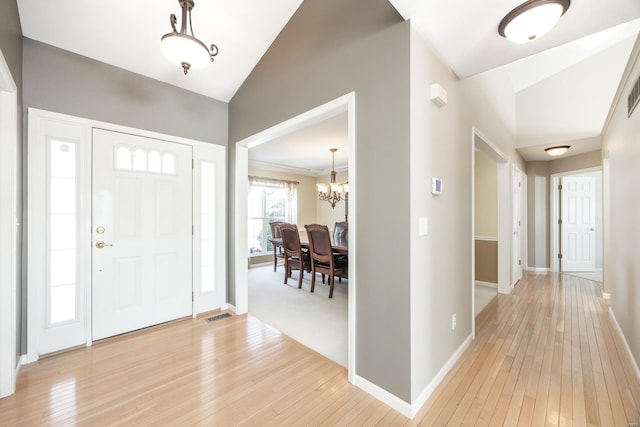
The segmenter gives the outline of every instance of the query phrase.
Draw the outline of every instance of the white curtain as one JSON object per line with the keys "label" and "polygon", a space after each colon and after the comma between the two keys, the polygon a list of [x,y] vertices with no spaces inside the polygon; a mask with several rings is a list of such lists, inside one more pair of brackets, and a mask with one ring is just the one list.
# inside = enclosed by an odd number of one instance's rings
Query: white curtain
{"label": "white curtain", "polygon": [[300,182],[253,176],[249,176],[249,186],[259,186],[263,188],[267,191],[272,188],[275,191],[284,190],[287,197],[285,209],[286,222],[293,224],[297,224],[297,186]]}

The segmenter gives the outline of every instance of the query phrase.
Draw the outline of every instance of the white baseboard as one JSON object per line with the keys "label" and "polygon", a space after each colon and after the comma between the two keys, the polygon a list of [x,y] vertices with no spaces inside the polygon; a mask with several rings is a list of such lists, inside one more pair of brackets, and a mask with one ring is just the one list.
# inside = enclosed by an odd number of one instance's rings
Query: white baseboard
{"label": "white baseboard", "polygon": [[492,288],[497,289],[498,287],[497,283],[487,282],[483,281],[475,280],[475,285],[478,285]]}
{"label": "white baseboard", "polygon": [[225,303],[227,309],[232,312],[232,313],[237,314],[237,311],[235,306],[231,304],[227,303]]}
{"label": "white baseboard", "polygon": [[624,334],[617,320],[611,307],[610,306],[609,312],[612,322],[620,337],[623,343],[627,353],[628,357],[630,360],[634,369],[638,381],[640,381],[640,369],[637,363],[631,350]]}
{"label": "white baseboard", "polygon": [[442,381],[446,375],[452,368],[472,342],[473,338],[472,334],[470,334],[449,359],[432,380],[413,403],[411,406],[411,414],[410,418],[413,418],[419,411],[436,388]]}
{"label": "white baseboard", "polygon": [[377,399],[409,418],[413,418],[412,409],[412,405],[373,383],[360,376],[356,375],[354,377],[354,384]]}
{"label": "white baseboard", "polygon": [[413,419],[436,388],[459,359],[472,341],[472,335],[469,335],[431,381],[414,402],[410,404],[369,381],[357,375],[355,377],[354,385],[355,385],[407,417]]}
{"label": "white baseboard", "polygon": [[541,267],[527,267],[526,270],[535,274],[544,274],[549,272],[550,270],[549,268]]}

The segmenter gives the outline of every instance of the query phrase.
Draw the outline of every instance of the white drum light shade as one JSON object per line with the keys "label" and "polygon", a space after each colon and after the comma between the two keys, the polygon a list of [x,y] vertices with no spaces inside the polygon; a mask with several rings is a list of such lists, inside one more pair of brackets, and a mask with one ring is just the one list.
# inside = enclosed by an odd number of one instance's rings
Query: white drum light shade
{"label": "white drum light shade", "polygon": [[532,41],[544,35],[556,25],[562,15],[566,12],[570,5],[570,0],[530,0],[520,5],[511,11],[504,17],[499,26],[499,34],[511,41],[517,43],[524,43]]}
{"label": "white drum light shade", "polygon": [[161,51],[169,61],[181,67],[186,61],[193,69],[202,68],[212,61],[209,52],[203,43],[187,34],[173,33],[168,33],[161,40]]}
{"label": "white drum light shade", "polygon": [[556,146],[545,148],[545,152],[551,156],[559,156],[567,152],[570,147],[570,146],[566,145],[562,145],[560,146]]}

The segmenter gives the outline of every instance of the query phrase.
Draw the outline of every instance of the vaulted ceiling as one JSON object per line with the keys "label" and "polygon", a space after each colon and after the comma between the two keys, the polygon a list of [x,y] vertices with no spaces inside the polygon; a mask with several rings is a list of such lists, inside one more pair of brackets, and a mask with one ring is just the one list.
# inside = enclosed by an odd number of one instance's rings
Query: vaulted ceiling
{"label": "vaulted ceiling", "polygon": [[[521,45],[511,43],[498,35],[497,26],[504,15],[522,0],[445,1],[425,0],[389,0],[396,8],[424,36],[453,71],[462,79],[485,73],[507,73],[515,101],[515,129],[518,149],[526,160],[538,160],[543,146],[553,143],[572,141],[573,153],[598,149],[600,133],[631,49],[640,28],[640,0],[575,0],[556,28],[535,42]],[[221,50],[214,63],[203,69],[190,71],[188,76],[164,58],[159,48],[160,37],[170,31],[169,14],[181,15],[177,0],[102,1],[70,0],[59,2],[35,0],[17,0],[23,33],[26,37],[217,99],[228,102],[300,5],[303,0],[281,0],[274,2],[247,0],[241,2],[196,0],[192,14],[194,34],[206,44],[215,43]],[[316,170],[318,166],[309,161],[301,167]],[[261,158],[261,162],[268,163],[275,159]],[[311,130],[316,134],[322,130],[317,127]]]}

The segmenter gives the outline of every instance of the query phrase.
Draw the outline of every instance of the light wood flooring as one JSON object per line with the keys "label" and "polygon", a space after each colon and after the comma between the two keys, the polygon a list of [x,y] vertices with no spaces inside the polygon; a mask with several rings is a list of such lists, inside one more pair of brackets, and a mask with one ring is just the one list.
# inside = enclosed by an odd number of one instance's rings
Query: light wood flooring
{"label": "light wood flooring", "polygon": [[0,426],[80,425],[95,426],[139,425],[276,426],[299,425],[380,425],[453,425],[524,425],[627,426],[639,421],[640,385],[609,317],[597,283],[571,276],[553,275],[526,275],[510,296],[499,295],[478,315],[476,339],[412,421],[348,383],[346,370],[250,316],[234,316],[208,323],[202,318],[182,320],[46,358],[21,368],[15,395],[0,400]]}

